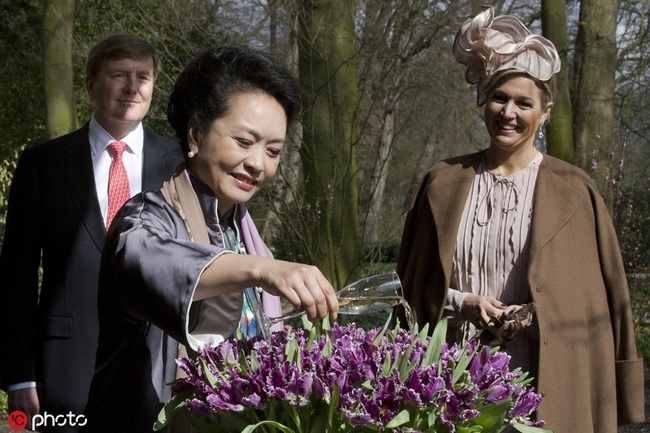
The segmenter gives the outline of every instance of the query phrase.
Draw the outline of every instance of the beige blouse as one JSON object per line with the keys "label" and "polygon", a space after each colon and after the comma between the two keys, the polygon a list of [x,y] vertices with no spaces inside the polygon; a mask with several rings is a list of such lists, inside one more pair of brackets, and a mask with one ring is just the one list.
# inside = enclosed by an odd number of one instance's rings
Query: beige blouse
{"label": "beige blouse", "polygon": [[[463,318],[460,307],[465,297],[470,293],[494,297],[507,305],[527,303],[529,296],[526,286],[526,271],[528,267],[529,237],[533,206],[534,188],[543,154],[539,152],[525,169],[508,176],[501,176],[489,172],[483,162],[479,167],[467,198],[459,228],[445,316],[449,321],[450,328],[455,329],[458,343],[472,338],[476,331],[472,325]],[[511,366],[528,366],[525,336],[508,345],[507,352],[513,356]]]}

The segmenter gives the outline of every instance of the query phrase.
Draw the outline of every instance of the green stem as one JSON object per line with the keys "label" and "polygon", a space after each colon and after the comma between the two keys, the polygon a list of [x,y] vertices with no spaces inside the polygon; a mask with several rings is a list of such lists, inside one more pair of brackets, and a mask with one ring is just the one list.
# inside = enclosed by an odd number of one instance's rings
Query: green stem
{"label": "green stem", "polygon": [[296,425],[297,431],[299,433],[304,433],[300,416],[296,408],[296,407],[289,405],[291,408]]}

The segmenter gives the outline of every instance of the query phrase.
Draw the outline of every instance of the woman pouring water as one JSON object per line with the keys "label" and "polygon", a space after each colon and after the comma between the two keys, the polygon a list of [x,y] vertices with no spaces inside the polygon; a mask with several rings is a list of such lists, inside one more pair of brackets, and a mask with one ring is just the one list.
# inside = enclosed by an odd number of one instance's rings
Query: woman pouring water
{"label": "woman pouring water", "polygon": [[175,361],[184,347],[193,350],[203,344],[220,342],[240,329],[247,336],[261,332],[261,310],[278,305],[276,295],[287,299],[295,309],[304,311],[309,318],[337,317],[338,302],[331,284],[316,267],[271,259],[244,205],[276,174],[285,141],[287,127],[298,112],[300,88],[293,76],[267,53],[244,46],[207,49],[192,59],[178,78],[168,104],[168,118],[188,159],[160,191],[142,193],[126,203],[113,222],[107,236],[101,268],[98,298],[100,332],[96,371],[93,380],[86,412],[88,432],[149,432],[163,404],[172,396],[169,385],[176,377]]}

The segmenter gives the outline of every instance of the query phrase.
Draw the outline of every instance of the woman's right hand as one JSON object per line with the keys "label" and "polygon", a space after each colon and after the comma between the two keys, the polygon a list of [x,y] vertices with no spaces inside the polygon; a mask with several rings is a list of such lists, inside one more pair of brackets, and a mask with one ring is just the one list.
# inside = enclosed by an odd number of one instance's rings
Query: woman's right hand
{"label": "woman's right hand", "polygon": [[293,306],[296,311],[305,311],[309,319],[323,318],[329,315],[332,319],[336,318],[338,311],[338,300],[334,289],[331,284],[317,267],[309,265],[278,260],[272,260],[268,267],[262,270],[261,278],[264,283],[259,285],[271,294],[286,298]]}
{"label": "woman's right hand", "polygon": [[334,288],[318,268],[314,266],[262,257],[229,253],[220,256],[209,265],[200,276],[193,300],[196,301],[223,294],[242,290],[248,287],[260,287],[271,294],[285,298],[291,303],[296,311],[304,311],[310,319],[329,317],[336,320],[338,309],[338,301]]}
{"label": "woman's right hand", "polygon": [[490,296],[472,294],[468,294],[464,299],[461,305],[461,311],[465,319],[470,321],[477,329],[481,329],[487,325],[493,317],[498,317],[506,311],[507,306],[495,298]]}

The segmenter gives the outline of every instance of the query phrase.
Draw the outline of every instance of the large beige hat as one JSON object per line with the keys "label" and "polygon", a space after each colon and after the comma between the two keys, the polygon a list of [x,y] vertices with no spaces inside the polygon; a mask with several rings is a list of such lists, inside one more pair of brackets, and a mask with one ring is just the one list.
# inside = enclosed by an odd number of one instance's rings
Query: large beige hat
{"label": "large beige hat", "polygon": [[542,81],[547,81],[556,73],[560,71],[561,63],[558,53],[553,43],[542,36],[532,34],[520,20],[513,16],[505,15],[494,17],[494,8],[490,6],[483,6],[483,11],[474,18],[467,21],[457,33],[453,46],[453,55],[459,62],[467,67],[465,78],[468,83],[477,84],[477,101],[479,106],[485,103],[485,91],[495,73],[502,70],[513,69],[522,71]]}

